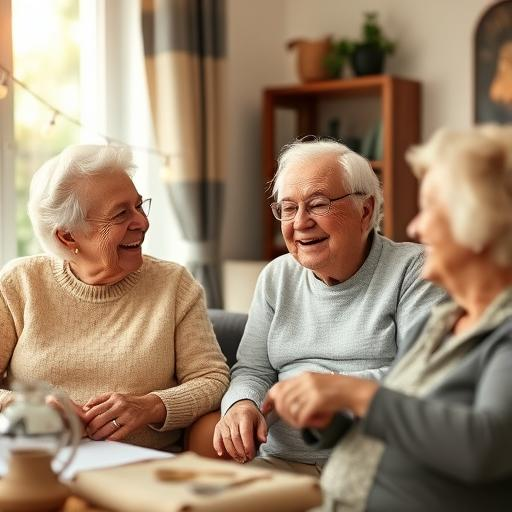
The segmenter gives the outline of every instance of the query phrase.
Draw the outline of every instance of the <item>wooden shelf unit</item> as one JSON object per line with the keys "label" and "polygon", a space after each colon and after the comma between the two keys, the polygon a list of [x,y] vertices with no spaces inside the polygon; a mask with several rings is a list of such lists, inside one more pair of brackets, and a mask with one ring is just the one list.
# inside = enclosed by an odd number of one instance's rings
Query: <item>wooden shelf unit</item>
{"label": "wooden shelf unit", "polygon": [[[320,101],[337,98],[347,101],[356,97],[378,98],[380,103],[380,117],[382,124],[382,159],[371,163],[373,168],[378,174],[382,182],[384,199],[384,217],[383,232],[385,236],[397,241],[407,240],[406,226],[417,210],[417,183],[404,159],[405,152],[409,146],[420,141],[420,117],[421,91],[419,82],[387,75],[376,75],[349,79],[335,80],[298,85],[267,88],[263,93],[262,148],[263,179],[266,185],[275,174],[277,153],[280,148],[276,148],[276,109],[288,109],[296,112],[297,137],[311,134],[318,135],[318,109]],[[271,213],[267,193],[264,195],[264,258],[271,259],[285,252],[284,248],[275,243],[276,222]]]}

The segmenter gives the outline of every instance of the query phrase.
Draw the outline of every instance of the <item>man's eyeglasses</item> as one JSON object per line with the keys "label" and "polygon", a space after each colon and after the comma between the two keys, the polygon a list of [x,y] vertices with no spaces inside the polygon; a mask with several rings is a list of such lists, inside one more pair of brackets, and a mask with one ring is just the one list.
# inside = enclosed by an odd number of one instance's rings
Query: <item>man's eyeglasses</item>
{"label": "man's eyeglasses", "polygon": [[[340,197],[331,199],[324,196],[314,196],[305,202],[305,208],[308,214],[316,216],[324,216],[329,213],[332,202],[341,200],[353,195],[363,196],[367,194],[361,192],[351,192]],[[285,200],[271,203],[272,212],[275,218],[280,221],[290,221],[294,219],[299,209],[299,204],[293,201]]]}

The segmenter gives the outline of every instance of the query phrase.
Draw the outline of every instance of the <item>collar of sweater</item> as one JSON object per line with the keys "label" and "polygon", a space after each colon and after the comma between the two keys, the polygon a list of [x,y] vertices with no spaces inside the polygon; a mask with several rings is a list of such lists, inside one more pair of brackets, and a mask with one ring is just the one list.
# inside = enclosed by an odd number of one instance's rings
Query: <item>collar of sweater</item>
{"label": "collar of sweater", "polygon": [[382,252],[383,242],[381,235],[374,233],[372,243],[369,254],[359,269],[348,279],[335,285],[330,286],[326,285],[323,281],[317,278],[312,271],[308,271],[308,280],[312,288],[322,292],[336,294],[342,291],[344,292],[366,284],[370,281],[376,269]]}
{"label": "collar of sweater", "polygon": [[59,260],[53,260],[53,274],[56,280],[65,290],[78,299],[84,301],[97,303],[114,301],[128,292],[139,281],[142,271],[145,266],[145,261],[138,270],[129,274],[123,279],[115,284],[105,285],[93,285],[87,284],[79,280],[71,271],[67,261]]}

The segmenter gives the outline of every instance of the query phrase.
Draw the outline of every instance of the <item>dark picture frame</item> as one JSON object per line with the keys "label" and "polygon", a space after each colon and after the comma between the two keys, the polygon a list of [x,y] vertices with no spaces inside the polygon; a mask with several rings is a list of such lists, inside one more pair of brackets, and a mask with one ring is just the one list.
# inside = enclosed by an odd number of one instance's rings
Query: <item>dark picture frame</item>
{"label": "dark picture frame", "polygon": [[489,6],[481,16],[476,28],[474,42],[474,119],[476,123],[494,122],[503,123],[512,123],[512,0],[501,0]]}

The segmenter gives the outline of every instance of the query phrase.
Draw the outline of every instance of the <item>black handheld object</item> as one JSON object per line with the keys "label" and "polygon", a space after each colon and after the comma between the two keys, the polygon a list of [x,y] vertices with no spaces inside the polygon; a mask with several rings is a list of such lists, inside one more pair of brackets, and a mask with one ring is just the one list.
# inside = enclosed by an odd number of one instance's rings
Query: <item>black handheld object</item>
{"label": "black handheld object", "polygon": [[310,428],[302,429],[302,436],[305,442],[317,449],[333,448],[341,438],[345,436],[349,429],[354,425],[357,420],[350,411],[342,411],[335,414],[331,423],[326,427],[322,429]]}

